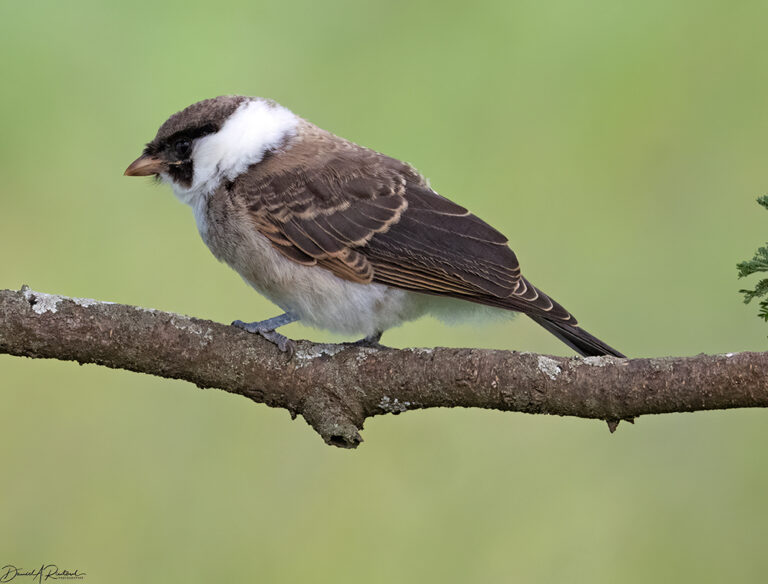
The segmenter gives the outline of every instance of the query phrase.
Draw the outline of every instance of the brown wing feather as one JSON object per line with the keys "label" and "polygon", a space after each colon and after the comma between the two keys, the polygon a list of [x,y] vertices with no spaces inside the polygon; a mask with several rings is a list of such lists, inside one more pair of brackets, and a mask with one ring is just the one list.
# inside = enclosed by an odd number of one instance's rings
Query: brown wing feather
{"label": "brown wing feather", "polygon": [[374,270],[365,255],[359,251],[374,235],[385,231],[400,218],[407,205],[404,195],[406,178],[397,168],[406,165],[336,139],[322,156],[322,160],[307,164],[301,162],[308,157],[299,147],[282,154],[278,162],[271,158],[259,165],[258,171],[245,174],[230,187],[235,195],[246,199],[254,226],[273,243],[276,249],[288,258],[301,264],[322,266],[343,279],[361,283],[370,283],[374,277]]}
{"label": "brown wing feather", "polygon": [[432,191],[421,176],[406,164],[316,130],[315,140],[326,140],[326,148],[299,145],[263,162],[253,171],[241,176],[231,188],[247,200],[254,226],[286,257],[301,264],[322,266],[343,279],[360,283],[376,282],[423,293],[456,297],[480,303],[542,316],[575,326],[576,321],[567,311],[521,277],[519,263],[505,236],[460,206]]}
{"label": "brown wing feather", "polygon": [[521,277],[519,263],[503,235],[457,205],[451,207],[446,200],[424,186],[410,184],[405,195],[410,205],[399,221],[386,232],[375,236],[361,250],[374,268],[374,281],[430,294],[454,296],[483,304],[544,316],[575,325],[576,321],[569,312]]}

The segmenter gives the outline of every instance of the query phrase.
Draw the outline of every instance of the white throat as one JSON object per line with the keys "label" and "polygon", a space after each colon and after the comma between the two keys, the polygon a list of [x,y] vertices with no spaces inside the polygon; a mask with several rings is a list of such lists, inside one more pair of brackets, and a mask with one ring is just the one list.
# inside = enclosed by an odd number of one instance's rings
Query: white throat
{"label": "white throat", "polygon": [[176,196],[183,202],[196,208],[225,180],[232,180],[246,170],[250,165],[260,162],[267,151],[277,148],[289,138],[296,135],[299,118],[289,110],[277,104],[259,99],[247,101],[240,105],[216,133],[201,138],[195,142],[192,155],[194,174],[191,186],[186,188],[173,182],[170,176],[165,173],[161,175],[164,182],[170,183]]}

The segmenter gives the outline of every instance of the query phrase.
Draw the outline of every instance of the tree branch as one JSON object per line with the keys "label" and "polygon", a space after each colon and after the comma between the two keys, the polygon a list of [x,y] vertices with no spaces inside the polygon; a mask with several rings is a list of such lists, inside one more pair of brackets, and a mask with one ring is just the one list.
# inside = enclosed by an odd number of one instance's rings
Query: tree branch
{"label": "tree branch", "polygon": [[640,415],[731,408],[768,406],[768,353],[739,353],[678,358],[618,359],[610,357],[566,358],[493,350],[437,348],[404,350],[299,342],[292,360],[263,338],[223,324],[139,307],[43,294],[24,287],[21,291],[0,290],[0,354],[78,361],[189,381],[203,388],[219,388],[271,406],[287,409],[293,417],[300,413],[328,444],[354,449],[362,440],[359,434],[367,417],[433,407],[470,407],[609,420],[631,419]]}

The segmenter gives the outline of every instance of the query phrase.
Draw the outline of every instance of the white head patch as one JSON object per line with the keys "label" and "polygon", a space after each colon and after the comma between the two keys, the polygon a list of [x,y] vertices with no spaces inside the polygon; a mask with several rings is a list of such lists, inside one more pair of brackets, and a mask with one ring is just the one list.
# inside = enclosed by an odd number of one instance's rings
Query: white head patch
{"label": "white head patch", "polygon": [[245,101],[227,120],[218,132],[201,138],[195,142],[192,155],[194,174],[191,186],[186,188],[176,184],[166,175],[161,176],[165,181],[170,183],[177,197],[184,202],[194,206],[200,195],[206,196],[216,189],[223,180],[231,180],[245,171],[249,166],[262,160],[266,152],[279,146],[288,138],[296,134],[299,118],[289,110],[277,104],[258,99]]}

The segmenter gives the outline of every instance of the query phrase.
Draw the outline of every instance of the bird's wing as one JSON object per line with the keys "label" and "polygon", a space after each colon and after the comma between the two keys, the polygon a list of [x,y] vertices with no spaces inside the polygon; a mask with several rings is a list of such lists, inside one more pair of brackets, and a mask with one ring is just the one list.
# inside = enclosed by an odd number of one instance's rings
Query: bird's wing
{"label": "bird's wing", "polygon": [[278,171],[263,173],[256,178],[250,177],[233,186],[245,200],[255,228],[270,240],[276,249],[291,260],[306,265],[319,265],[347,280],[360,283],[371,283],[374,279],[374,269],[361,250],[375,235],[384,231],[399,220],[407,205],[405,198],[405,178],[396,174],[374,157],[366,156],[353,159],[348,154],[328,154],[321,165],[290,167]]}
{"label": "bird's wing", "polygon": [[364,253],[374,267],[375,281],[420,292],[457,297],[479,303],[557,319],[575,325],[576,319],[566,310],[528,282],[521,274],[519,263],[505,236],[460,206],[440,196],[425,185],[410,185],[405,189],[408,207],[398,222],[385,232],[378,234],[366,245]]}
{"label": "bird's wing", "polygon": [[280,171],[273,170],[235,186],[246,200],[255,227],[286,257],[301,264],[322,266],[342,278],[359,283],[375,282],[422,293],[453,297],[541,316],[575,325],[573,316],[521,276],[519,263],[505,236],[463,208],[431,190],[420,175],[404,163],[368,150],[360,149],[332,153],[320,164],[289,167]]}

